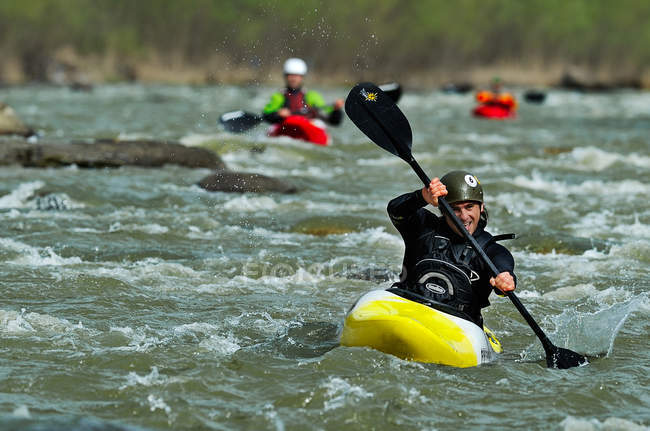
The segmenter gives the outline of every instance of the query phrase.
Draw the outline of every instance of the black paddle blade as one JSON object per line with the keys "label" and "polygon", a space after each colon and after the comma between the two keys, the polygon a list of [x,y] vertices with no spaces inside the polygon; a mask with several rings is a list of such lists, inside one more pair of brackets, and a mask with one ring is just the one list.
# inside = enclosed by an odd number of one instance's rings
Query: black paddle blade
{"label": "black paddle blade", "polygon": [[401,97],[402,93],[402,88],[400,84],[396,82],[392,82],[388,83],[379,85],[379,88],[383,91],[396,103],[398,102]]}
{"label": "black paddle blade", "polygon": [[568,349],[560,348],[553,345],[546,353],[547,367],[550,368],[566,369],[574,367],[586,365],[589,363],[587,357],[584,356]]}
{"label": "black paddle blade", "polygon": [[242,133],[256,126],[262,122],[263,118],[258,115],[246,112],[239,110],[241,111],[234,111],[223,114],[220,118],[220,122],[226,131],[234,133]]}
{"label": "black paddle blade", "polygon": [[411,158],[412,133],[409,122],[391,98],[373,83],[361,83],[353,87],[346,100],[345,109],[348,116],[359,129],[375,143],[386,150],[408,162]]}

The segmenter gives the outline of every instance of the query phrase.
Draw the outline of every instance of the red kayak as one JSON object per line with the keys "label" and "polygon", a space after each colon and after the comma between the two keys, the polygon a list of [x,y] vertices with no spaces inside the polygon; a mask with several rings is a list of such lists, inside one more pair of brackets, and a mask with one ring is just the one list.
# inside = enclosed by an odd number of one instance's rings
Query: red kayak
{"label": "red kayak", "polygon": [[323,127],[319,127],[315,122],[303,116],[294,115],[286,118],[283,122],[272,125],[268,132],[268,136],[286,136],[310,142],[317,145],[327,146],[329,143],[329,137]]}
{"label": "red kayak", "polygon": [[510,107],[504,105],[498,104],[484,104],[476,107],[473,111],[474,116],[496,119],[501,119],[514,118],[516,115],[515,110]]}

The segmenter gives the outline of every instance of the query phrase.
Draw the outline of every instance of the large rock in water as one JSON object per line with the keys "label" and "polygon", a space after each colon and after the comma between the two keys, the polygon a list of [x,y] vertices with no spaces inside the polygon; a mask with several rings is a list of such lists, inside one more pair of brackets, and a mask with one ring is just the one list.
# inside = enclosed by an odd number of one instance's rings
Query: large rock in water
{"label": "large rock in water", "polygon": [[31,143],[24,141],[16,141],[0,142],[0,165],[20,164],[26,167],[51,167],[73,165],[88,168],[118,167],[127,165],[149,167],[160,167],[166,164],[173,164],[193,168],[226,169],[225,164],[215,152],[200,148],[187,147],[175,142],[144,140],[140,141],[124,141],[100,140],[94,143],[75,142],[71,143],[49,143],[45,142]]}
{"label": "large rock in water", "polygon": [[561,78],[558,87],[569,90],[588,92],[599,92],[608,91],[625,88],[641,89],[643,86],[641,80],[637,78],[626,78],[622,77],[611,79],[606,81],[599,79],[595,75],[585,71],[575,70],[569,72],[565,72]]}
{"label": "large rock in water", "polygon": [[29,136],[34,134],[33,130],[23,124],[11,107],[1,102],[0,103],[0,135],[12,135]]}
{"label": "large rock in water", "polygon": [[203,188],[209,191],[236,192],[240,193],[249,192],[261,193],[266,192],[291,193],[295,193],[297,190],[295,186],[283,181],[256,173],[242,173],[226,170],[222,170],[203,178],[198,185]]}

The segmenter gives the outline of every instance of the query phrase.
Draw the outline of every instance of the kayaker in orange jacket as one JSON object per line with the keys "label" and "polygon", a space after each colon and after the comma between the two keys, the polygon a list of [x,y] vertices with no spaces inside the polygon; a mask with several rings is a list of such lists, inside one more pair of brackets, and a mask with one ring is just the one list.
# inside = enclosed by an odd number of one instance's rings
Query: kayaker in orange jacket
{"label": "kayaker in orange jacket", "polygon": [[501,93],[501,82],[499,78],[493,78],[491,85],[491,90],[482,90],[476,94],[476,100],[482,105],[500,105],[512,111],[516,110],[517,106],[517,102],[511,94],[507,92]]}

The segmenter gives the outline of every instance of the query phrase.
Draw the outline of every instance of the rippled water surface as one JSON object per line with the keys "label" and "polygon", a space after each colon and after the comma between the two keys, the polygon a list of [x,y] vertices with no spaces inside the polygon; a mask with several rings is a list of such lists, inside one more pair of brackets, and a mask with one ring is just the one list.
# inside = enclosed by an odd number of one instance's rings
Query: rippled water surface
{"label": "rippled water surface", "polygon": [[[41,133],[43,140],[64,141],[91,138],[164,138],[217,151],[232,169],[267,174],[293,183],[301,190],[295,195],[210,193],[194,184],[210,172],[170,166],[160,169],[127,168],[98,170],[0,167],[0,248],[2,284],[0,299],[0,429],[43,430],[189,430],[408,429],[431,430],[482,429],[641,430],[650,425],[649,272],[650,248],[650,94],[633,92],[590,94],[551,92],[543,105],[522,104],[515,121],[488,121],[471,118],[472,96],[407,91],[399,104],[413,126],[415,156],[431,177],[459,168],[473,170],[485,188],[492,233],[516,232],[519,238],[509,244],[517,262],[520,298],[555,344],[590,355],[590,366],[565,370],[546,369],[541,345],[509,300],[495,297],[483,315],[506,349],[496,362],[470,370],[408,362],[368,349],[336,347],[344,313],[356,298],[368,290],[387,287],[400,268],[404,244],[384,213],[387,201],[421,186],[407,164],[372,144],[349,121],[331,130],[333,145],[324,148],[288,139],[267,139],[263,126],[239,137],[225,133],[215,125],[219,114],[232,109],[260,110],[273,88],[138,86],[101,86],[86,94],[50,87],[3,88],[0,97]],[[325,98],[345,97],[347,88],[324,90]]]}

